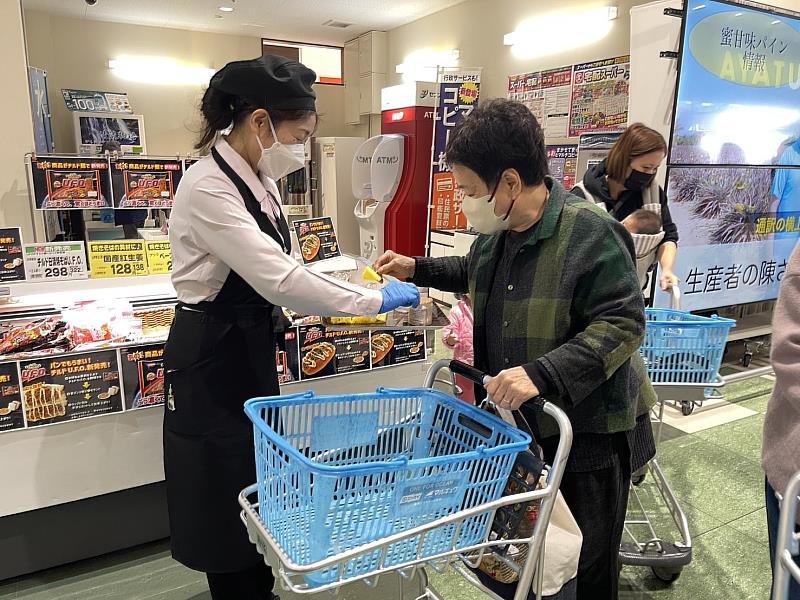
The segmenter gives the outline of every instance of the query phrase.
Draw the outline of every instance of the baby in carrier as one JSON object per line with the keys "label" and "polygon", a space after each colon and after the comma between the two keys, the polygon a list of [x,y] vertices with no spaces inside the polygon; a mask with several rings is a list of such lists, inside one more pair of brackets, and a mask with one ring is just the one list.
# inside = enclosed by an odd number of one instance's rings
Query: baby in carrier
{"label": "baby in carrier", "polygon": [[657,250],[665,235],[662,226],[662,220],[660,214],[660,204],[648,204],[646,208],[638,209],[622,220],[622,224],[629,232],[633,238],[636,254],[636,268],[640,283],[640,287],[644,288],[647,282],[648,273],[656,263],[657,257]]}

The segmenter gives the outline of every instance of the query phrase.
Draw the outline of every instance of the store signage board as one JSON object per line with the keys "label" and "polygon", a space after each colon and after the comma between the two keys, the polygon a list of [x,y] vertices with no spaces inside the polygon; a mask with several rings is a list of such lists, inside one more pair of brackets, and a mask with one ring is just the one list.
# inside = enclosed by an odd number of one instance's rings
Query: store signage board
{"label": "store signage board", "polygon": [[462,120],[470,114],[479,101],[481,85],[481,69],[456,70],[448,69],[440,72],[438,79],[438,95],[434,120],[434,139],[431,174],[431,203],[430,228],[450,230],[467,228],[467,221],[461,210],[461,195],[456,191],[455,180],[445,160],[445,147],[453,128]]}
{"label": "store signage board", "polygon": [[523,103],[533,113],[544,130],[546,139],[567,137],[572,95],[572,86],[573,66],[569,66],[548,70],[510,76],[508,80],[507,98]]}
{"label": "store signage board", "polygon": [[20,368],[26,424],[29,428],[65,422],[119,412],[123,410],[117,350],[105,350],[88,353],[62,355],[20,362]]}
{"label": "store signage board", "polygon": [[25,267],[22,249],[21,228],[0,228],[0,283],[7,283],[25,280]]}
{"label": "store signage board", "polygon": [[124,392],[125,406],[126,410],[131,410],[164,405],[164,371],[163,362],[164,344],[137,346],[126,348],[120,350],[120,362],[122,374],[122,385]]}
{"label": "store signage board", "polygon": [[405,329],[392,331],[372,331],[371,336],[371,363],[373,368],[385,367],[425,359],[426,355],[425,334],[424,330],[413,330]]}
{"label": "store signage board", "polygon": [[129,113],[133,113],[128,97],[126,93],[91,91],[92,90],[62,89],[62,93],[67,109],[73,112],[96,112]]}
{"label": "store signage board", "polygon": [[293,223],[300,247],[303,263],[307,264],[341,256],[341,251],[338,243],[335,229],[331,217],[322,217],[317,219],[298,220]]}
{"label": "store signage board", "polygon": [[562,184],[565,189],[569,191],[575,186],[577,167],[578,145],[574,144],[569,144],[565,145],[550,145],[546,146],[549,170],[551,176]]}
{"label": "store signage board", "polygon": [[[789,67],[800,63],[800,18],[747,6],[714,0],[688,0],[686,4],[675,114],[672,131],[666,191],[673,220],[681,236],[674,272],[681,282],[682,309],[701,310],[774,299],[785,276],[788,260],[800,236],[800,113],[798,109],[797,71]],[[659,291],[654,298],[655,306],[669,306],[670,297]]]}
{"label": "store signage board", "polygon": [[172,271],[172,259],[170,242],[167,240],[150,240],[145,243],[148,271],[151,275],[156,274],[166,274]]}
{"label": "store signage board", "polygon": [[14,362],[0,363],[0,433],[25,428],[24,413],[22,406],[22,399],[19,380],[18,364]]}
{"label": "store signage board", "polygon": [[89,252],[89,265],[92,278],[126,277],[148,275],[147,260],[144,240],[116,240],[114,241],[107,241],[89,242],[88,246]]}
{"label": "store signage board", "polygon": [[174,200],[174,195],[183,173],[184,161],[179,159],[125,159],[111,160],[111,167],[114,201],[115,208],[122,209],[147,208],[171,208]]}
{"label": "store signage board", "polygon": [[35,207],[39,210],[52,210],[106,208],[112,208],[109,161],[100,157],[75,157],[40,156],[31,158],[31,178]]}
{"label": "store signage board", "polygon": [[578,137],[584,133],[598,131],[623,131],[627,125],[629,100],[630,56],[626,55],[603,60],[580,64],[574,67],[569,126],[569,137]]}
{"label": "store signage board", "polygon": [[23,251],[26,274],[26,279],[31,282],[87,279],[88,275],[84,242],[52,242],[40,244],[24,244]]}

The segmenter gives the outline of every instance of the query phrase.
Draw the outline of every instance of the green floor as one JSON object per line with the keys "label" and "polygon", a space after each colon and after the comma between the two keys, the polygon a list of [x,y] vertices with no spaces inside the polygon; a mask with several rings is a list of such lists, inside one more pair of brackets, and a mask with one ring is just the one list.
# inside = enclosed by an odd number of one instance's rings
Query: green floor
{"label": "green floor", "polygon": [[[688,516],[693,537],[693,561],[683,572],[679,580],[670,586],[660,583],[647,569],[626,567],[622,570],[621,598],[682,600],[723,599],[752,600],[769,598],[770,576],[760,456],[762,423],[772,383],[767,377],[727,386],[725,390],[728,401],[756,412],[752,416],[691,434],[667,427],[659,451],[659,461]],[[0,583],[0,598],[33,600],[56,599],[97,600],[101,599],[206,600],[210,598],[202,576],[171,561],[165,541],[115,554]],[[473,600],[482,596],[453,573],[432,576],[433,583],[446,600]],[[678,535],[665,508],[653,498],[654,489],[645,481],[640,492],[660,535],[667,538]],[[395,581],[387,580],[377,589],[366,589],[361,585],[341,596],[350,600],[377,600],[394,598]],[[294,600],[299,597],[283,593],[283,600]],[[410,591],[405,597],[414,598]]]}

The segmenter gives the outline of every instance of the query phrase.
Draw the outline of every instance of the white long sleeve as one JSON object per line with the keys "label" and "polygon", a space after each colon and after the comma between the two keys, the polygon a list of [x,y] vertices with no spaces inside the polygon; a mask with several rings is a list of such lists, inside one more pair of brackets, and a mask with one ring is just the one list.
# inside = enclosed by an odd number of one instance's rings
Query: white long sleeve
{"label": "white long sleeve", "polygon": [[209,158],[194,165],[186,174],[179,188],[171,218],[170,235],[173,257],[173,283],[180,301],[192,304],[215,298],[231,270],[235,271],[261,295],[275,305],[287,307],[304,314],[325,315],[373,315],[378,313],[382,300],[381,292],[360,288],[309,270],[284,253],[279,244],[260,230],[256,222],[247,210],[236,188]]}

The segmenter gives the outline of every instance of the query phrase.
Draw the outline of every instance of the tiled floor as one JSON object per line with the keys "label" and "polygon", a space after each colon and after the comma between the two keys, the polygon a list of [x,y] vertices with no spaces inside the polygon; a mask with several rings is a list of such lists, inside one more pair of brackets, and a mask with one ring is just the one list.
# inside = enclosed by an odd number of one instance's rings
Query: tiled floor
{"label": "tiled floor", "polygon": [[[693,561],[671,587],[658,581],[648,569],[625,567],[622,572],[622,599],[684,600],[723,599],[752,600],[768,598],[770,582],[760,453],[763,416],[772,385],[771,378],[761,378],[725,387],[726,400],[737,407],[749,409],[746,416],[732,420],[720,417],[715,424],[714,408],[704,412],[708,428],[690,433],[665,425],[658,459],[689,520],[693,541]],[[120,553],[0,583],[0,598],[27,600],[73,599],[205,600],[210,599],[202,576],[175,563],[169,556],[166,543],[160,542]],[[650,479],[641,486],[640,495],[660,536],[677,540],[677,531],[665,506],[659,501]],[[432,574],[434,584],[445,600],[474,600],[483,597],[457,576],[449,572],[442,575]],[[386,578],[376,590],[359,586],[341,595],[347,600],[387,600],[395,598],[396,582]],[[298,596],[282,593],[283,600],[297,600]],[[409,590],[405,598],[415,598],[414,590]]]}

